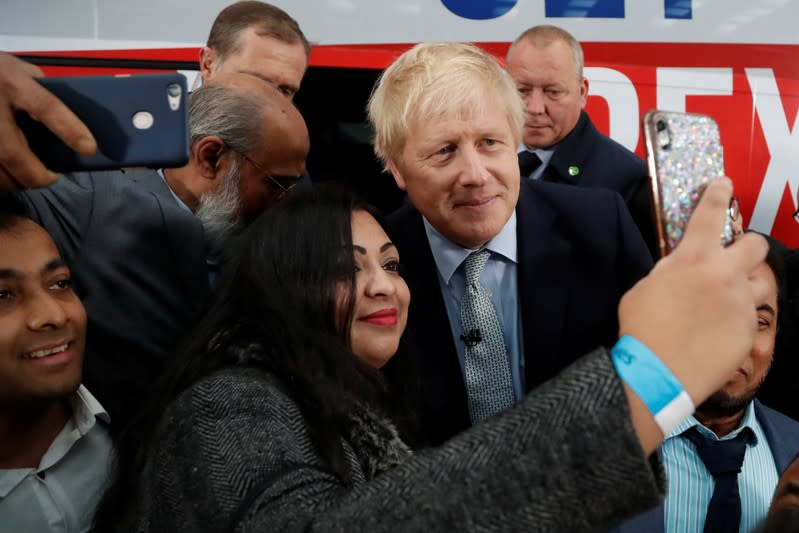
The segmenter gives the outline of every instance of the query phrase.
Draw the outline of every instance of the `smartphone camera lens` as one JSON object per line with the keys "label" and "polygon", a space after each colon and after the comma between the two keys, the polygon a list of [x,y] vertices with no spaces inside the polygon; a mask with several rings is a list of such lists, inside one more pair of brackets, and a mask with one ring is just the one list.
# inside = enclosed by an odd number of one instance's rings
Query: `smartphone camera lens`
{"label": "smartphone camera lens", "polygon": [[175,111],[180,108],[182,93],[182,88],[180,84],[176,83],[172,83],[167,86],[167,99],[171,110]]}
{"label": "smartphone camera lens", "polygon": [[167,87],[167,91],[170,97],[178,97],[180,96],[182,91],[180,86],[177,84],[171,84]]}
{"label": "smartphone camera lens", "polygon": [[660,119],[655,122],[656,134],[657,143],[662,150],[667,150],[671,148],[671,143],[670,132],[668,128],[668,123],[664,120]]}

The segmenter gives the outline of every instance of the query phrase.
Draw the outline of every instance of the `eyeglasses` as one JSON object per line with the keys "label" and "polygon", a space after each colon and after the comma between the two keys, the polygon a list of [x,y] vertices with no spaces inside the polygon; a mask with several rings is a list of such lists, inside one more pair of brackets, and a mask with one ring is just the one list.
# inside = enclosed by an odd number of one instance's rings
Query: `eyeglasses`
{"label": "eyeglasses", "polygon": [[293,189],[294,189],[302,178],[302,176],[284,175],[274,175],[270,174],[260,165],[244,153],[236,152],[257,169],[264,173],[273,185],[279,189],[281,197],[286,195]]}
{"label": "eyeglasses", "polygon": [[728,213],[731,220],[736,220],[740,215],[740,207],[738,198],[735,196],[731,197],[728,209]]}

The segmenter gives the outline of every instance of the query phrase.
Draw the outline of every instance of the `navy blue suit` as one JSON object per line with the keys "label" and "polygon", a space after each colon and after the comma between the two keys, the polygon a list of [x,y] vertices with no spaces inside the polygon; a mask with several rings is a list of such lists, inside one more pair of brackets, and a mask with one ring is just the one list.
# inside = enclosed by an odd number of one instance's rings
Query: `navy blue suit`
{"label": "navy blue suit", "polygon": [[[617,305],[622,295],[652,268],[651,257],[620,196],[612,191],[587,190],[556,184],[525,180],[522,184],[517,209],[518,288],[525,361],[525,386],[528,390],[551,378],[573,361],[600,345],[611,346],[618,337]],[[409,205],[389,217],[392,239],[400,252],[404,275],[412,294],[407,331],[411,340],[420,350],[412,351],[416,368],[420,374],[423,404],[423,426],[428,442],[437,444],[470,426],[470,420],[465,387],[434,260],[420,214]]]}
{"label": "navy blue suit", "polygon": [[[607,188],[618,192],[623,198],[653,257],[657,256],[657,239],[653,216],[653,209],[648,172],[645,162],[635,154],[597,130],[587,114],[583,111],[574,129],[556,145],[554,153],[542,175],[540,180],[592,188]],[[580,171],[575,176],[568,170],[575,167]]]}
{"label": "navy blue suit", "polygon": [[[755,400],[755,415],[765,434],[774,459],[777,472],[781,475],[799,454],[799,423]],[[665,526],[664,507],[663,504],[624,523],[613,532],[618,533],[636,533],[644,531],[648,533],[665,532]]]}

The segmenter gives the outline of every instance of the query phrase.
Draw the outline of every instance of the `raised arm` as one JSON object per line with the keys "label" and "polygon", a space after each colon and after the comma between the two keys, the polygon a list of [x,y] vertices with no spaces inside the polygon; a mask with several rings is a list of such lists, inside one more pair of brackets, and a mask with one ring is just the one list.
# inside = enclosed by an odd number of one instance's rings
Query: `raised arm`
{"label": "raised arm", "polygon": [[[726,179],[715,181],[708,186],[686,230],[685,236],[675,251],[657,263],[651,273],[624,295],[619,307],[620,336],[630,335],[641,341],[659,357],[681,384],[696,406],[722,386],[746,356],[756,333],[756,301],[768,288],[753,283],[748,277],[752,269],[765,259],[768,247],[765,239],[755,234],[747,234],[725,249],[721,244],[722,228],[732,191],[731,181]],[[647,409],[637,396],[627,387],[634,423],[644,450],[649,454],[659,445],[663,436]]]}
{"label": "raised arm", "polygon": [[41,161],[32,153],[24,136],[17,126],[14,114],[19,111],[24,111],[45,125],[73,149],[83,154],[90,155],[96,151],[96,142],[87,127],[57,98],[39,84],[34,79],[43,75],[38,67],[24,62],[9,54],[0,52],[0,140],[0,189],[15,190],[49,186],[58,178],[57,174],[47,170]]}

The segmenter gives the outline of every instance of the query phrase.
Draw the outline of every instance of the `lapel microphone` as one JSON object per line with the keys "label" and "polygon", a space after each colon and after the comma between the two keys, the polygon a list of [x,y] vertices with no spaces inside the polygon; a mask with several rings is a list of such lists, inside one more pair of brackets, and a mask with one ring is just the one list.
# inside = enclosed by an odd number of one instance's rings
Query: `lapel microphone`
{"label": "lapel microphone", "polygon": [[460,338],[464,343],[467,347],[472,347],[476,345],[482,341],[481,332],[479,329],[472,329],[467,331],[460,335]]}

